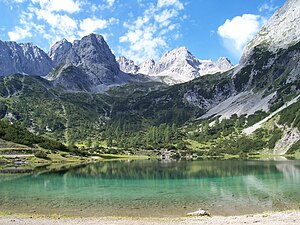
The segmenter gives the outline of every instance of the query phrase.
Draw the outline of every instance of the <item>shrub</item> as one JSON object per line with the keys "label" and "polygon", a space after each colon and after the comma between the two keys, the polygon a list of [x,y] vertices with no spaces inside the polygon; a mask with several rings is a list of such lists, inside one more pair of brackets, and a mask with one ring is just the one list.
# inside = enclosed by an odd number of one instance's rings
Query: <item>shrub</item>
{"label": "shrub", "polygon": [[34,154],[35,156],[35,157],[48,160],[50,159],[47,154],[43,151],[40,151]]}

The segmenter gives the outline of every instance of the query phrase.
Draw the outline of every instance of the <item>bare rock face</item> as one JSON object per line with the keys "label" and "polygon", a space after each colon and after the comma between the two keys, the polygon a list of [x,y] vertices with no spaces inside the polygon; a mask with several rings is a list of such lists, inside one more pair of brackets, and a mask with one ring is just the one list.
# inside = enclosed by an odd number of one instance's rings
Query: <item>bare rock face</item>
{"label": "bare rock face", "polygon": [[137,67],[139,67],[138,72],[138,73],[145,74],[150,74],[153,69],[155,65],[155,61],[152,59],[148,59],[142,63]]}
{"label": "bare rock face", "polygon": [[232,64],[230,60],[229,59],[225,57],[221,57],[216,63],[217,68],[221,70],[222,71],[226,71],[231,69],[232,68]]}
{"label": "bare rock face", "polygon": [[300,133],[298,129],[299,128],[286,128],[284,131],[284,133],[280,140],[276,143],[273,154],[279,155],[283,155],[287,153],[290,148],[298,141],[300,140]]}
{"label": "bare rock face", "polygon": [[117,61],[119,65],[121,70],[124,72],[129,73],[133,73],[133,74],[137,73],[137,72],[139,68],[137,65],[135,65],[133,60],[130,60],[123,56],[122,56],[120,57],[119,57]]}
{"label": "bare rock face", "polygon": [[199,71],[200,62],[189,52],[187,48],[181,47],[170,51],[166,52],[155,65],[151,71],[149,75],[154,76],[166,77],[170,79],[170,84],[173,80],[174,83],[180,83],[188,81],[200,76]]}
{"label": "bare rock face", "polygon": [[55,43],[51,48],[48,54],[52,61],[55,66],[59,66],[59,65],[64,58],[68,52],[72,47],[72,44],[65,39],[62,39],[62,40]]}
{"label": "bare rock face", "polygon": [[[232,64],[229,60],[225,58],[221,58],[216,62],[209,60],[200,60],[195,57],[190,53],[186,47],[180,47],[170,51],[166,52],[156,63],[152,59],[148,59],[144,62],[137,66],[135,66],[134,62],[130,59],[130,68],[123,68],[123,64],[119,64],[122,71],[126,72],[131,71],[131,73],[139,73],[147,75],[156,77],[160,77],[163,81],[169,84],[173,84],[186,82],[194,79],[198,77],[203,75],[226,71],[232,68]],[[130,69],[135,68],[134,70]]]}
{"label": "bare rock face", "polygon": [[[81,82],[85,84],[83,90],[95,92],[100,91],[99,87],[126,82],[126,75],[120,72],[119,65],[109,47],[101,35],[91,34],[84,37],[80,40],[76,40],[68,51],[61,51],[61,55],[64,55],[56,63],[60,65],[55,72],[48,75],[48,79],[53,81],[57,84],[68,89],[81,90],[81,88],[75,88],[79,85],[71,85],[79,82],[77,78],[80,78]],[[62,41],[59,46],[69,46],[67,43]],[[60,54],[54,52],[51,56],[60,56]],[[76,74],[75,78],[69,74]],[[57,48],[53,47],[53,49],[61,49]]]}
{"label": "bare rock face", "polygon": [[35,45],[31,43],[23,43],[19,44],[15,42],[4,42],[0,41],[0,76],[5,76],[17,73],[32,75],[36,75],[43,76],[47,75],[52,69],[53,65],[52,61],[44,51]]}
{"label": "bare rock face", "polygon": [[300,51],[300,0],[288,0],[280,9],[275,12],[258,33],[249,43],[245,48],[239,64],[235,69],[233,75],[236,85],[238,91],[249,89],[253,89],[255,87],[262,88],[266,86],[283,75],[288,75],[287,82],[291,83],[297,81],[300,69],[299,59]]}
{"label": "bare rock face", "polygon": [[284,6],[279,9],[266,23],[260,31],[254,38],[246,47],[243,53],[240,64],[245,64],[251,55],[255,48],[259,47],[266,51],[272,52],[274,53],[281,49],[286,49],[291,46],[297,44],[300,40],[300,0],[287,0]]}

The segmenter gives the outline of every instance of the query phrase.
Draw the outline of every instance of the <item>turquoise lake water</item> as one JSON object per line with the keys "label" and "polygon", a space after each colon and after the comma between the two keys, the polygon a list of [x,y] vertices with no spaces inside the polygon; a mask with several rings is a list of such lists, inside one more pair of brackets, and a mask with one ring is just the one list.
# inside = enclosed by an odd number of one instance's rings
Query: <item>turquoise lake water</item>
{"label": "turquoise lake water", "polygon": [[192,161],[166,162],[147,160],[137,160],[135,161],[110,161],[80,166],[55,172],[48,172],[16,175],[0,174],[0,211],[20,213],[53,214],[72,216],[145,216],[153,217],[170,216],[183,216],[187,213],[201,209],[207,210],[213,215],[237,215],[282,210],[299,209],[300,203],[300,161]]}

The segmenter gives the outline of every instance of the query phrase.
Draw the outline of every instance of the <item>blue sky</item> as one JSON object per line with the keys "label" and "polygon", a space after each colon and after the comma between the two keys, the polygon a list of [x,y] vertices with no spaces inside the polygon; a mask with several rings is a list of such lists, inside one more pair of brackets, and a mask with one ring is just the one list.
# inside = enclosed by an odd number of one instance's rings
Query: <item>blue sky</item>
{"label": "blue sky", "polygon": [[222,56],[228,57],[233,63],[237,63],[245,45],[276,10],[284,4],[285,0],[89,0],[0,0],[0,39],[21,42],[33,42],[46,51],[48,51],[51,45],[62,38],[66,38],[71,42],[93,32],[103,35],[116,56],[123,55],[134,60],[138,63],[148,58],[158,59],[165,51],[181,46],[185,46],[197,57],[201,59],[211,59],[216,60]]}

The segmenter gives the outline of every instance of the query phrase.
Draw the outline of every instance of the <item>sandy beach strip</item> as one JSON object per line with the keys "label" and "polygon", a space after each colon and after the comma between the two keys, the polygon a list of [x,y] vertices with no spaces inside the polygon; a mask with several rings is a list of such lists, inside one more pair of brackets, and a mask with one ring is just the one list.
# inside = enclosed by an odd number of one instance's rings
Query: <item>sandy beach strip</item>
{"label": "sandy beach strip", "polygon": [[124,218],[112,217],[90,218],[60,218],[59,216],[43,217],[35,217],[20,215],[6,215],[0,216],[0,224],[4,225],[70,225],[117,225],[184,225],[209,224],[207,225],[224,224],[245,224],[268,225],[291,225],[300,224],[300,211],[292,211],[290,212],[278,212],[258,214],[253,215],[233,216],[225,217],[221,216],[205,217],[194,217],[172,218]]}

